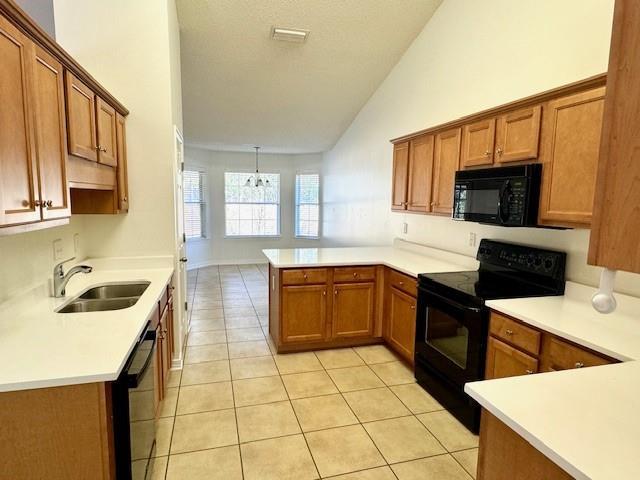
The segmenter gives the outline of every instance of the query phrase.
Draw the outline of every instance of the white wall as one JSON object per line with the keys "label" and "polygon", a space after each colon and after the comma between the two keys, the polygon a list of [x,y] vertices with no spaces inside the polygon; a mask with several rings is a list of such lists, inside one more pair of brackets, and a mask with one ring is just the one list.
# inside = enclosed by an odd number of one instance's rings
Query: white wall
{"label": "white wall", "polygon": [[[333,245],[358,244],[389,244],[396,237],[474,256],[476,248],[469,246],[469,232],[476,232],[479,238],[491,238],[532,244],[565,250],[569,253],[568,278],[585,283],[596,284],[600,269],[586,266],[589,230],[510,229],[455,222],[446,218],[390,212],[392,149],[389,139],[607,71],[613,7],[613,0],[549,0],[527,1],[499,0],[445,0],[387,78],[363,108],[332,150],[324,154],[324,231],[326,241]],[[623,273],[618,280],[619,290],[640,294],[640,277]],[[402,222],[408,223],[408,234],[402,234]]]}
{"label": "white wall", "polygon": [[[53,247],[53,242],[58,239],[62,241],[63,249],[62,259],[66,259],[75,256],[80,259],[86,257],[86,239],[84,233],[84,223],[82,217],[72,217],[69,225],[42,230],[3,237],[0,237],[0,303],[14,294],[41,283],[52,277],[53,266],[60,260],[54,260]],[[74,252],[74,234],[80,234],[79,250]]]}
{"label": "white wall", "polygon": [[266,173],[280,173],[280,200],[281,234],[280,238],[225,238],[224,199],[224,171],[254,172],[255,168],[255,153],[225,152],[212,151],[188,147],[185,151],[186,168],[194,168],[207,173],[208,179],[208,239],[188,240],[187,247],[190,269],[204,265],[246,263],[264,263],[266,260],[260,250],[267,248],[314,247],[320,245],[321,241],[295,238],[294,229],[294,196],[295,174],[299,172],[321,172],[321,154],[296,155],[276,154],[261,154],[259,159],[260,171]]}

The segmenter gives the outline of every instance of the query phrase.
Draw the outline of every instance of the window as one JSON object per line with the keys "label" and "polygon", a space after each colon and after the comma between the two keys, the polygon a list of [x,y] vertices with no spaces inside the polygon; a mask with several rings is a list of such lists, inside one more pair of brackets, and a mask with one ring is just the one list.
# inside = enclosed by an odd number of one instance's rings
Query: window
{"label": "window", "polygon": [[247,179],[255,175],[251,173],[241,173],[225,172],[225,220],[227,236],[280,236],[280,174],[259,173],[264,182],[269,181],[268,185],[259,187],[251,186],[246,186]]}
{"label": "window", "polygon": [[319,234],[319,174],[296,174],[295,197],[295,233],[296,237],[318,238]]}
{"label": "window", "polygon": [[186,239],[206,238],[206,206],[205,193],[206,173],[193,170],[184,170],[183,175],[184,216],[184,224]]}

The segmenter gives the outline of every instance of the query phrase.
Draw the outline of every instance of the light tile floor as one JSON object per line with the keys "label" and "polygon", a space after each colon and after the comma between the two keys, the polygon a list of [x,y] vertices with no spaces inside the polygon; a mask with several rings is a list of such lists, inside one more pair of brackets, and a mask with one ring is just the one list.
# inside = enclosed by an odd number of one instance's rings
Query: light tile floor
{"label": "light tile floor", "polygon": [[153,465],[153,480],[245,479],[250,480],[290,479],[301,480],[322,478],[374,480],[469,480],[475,476],[478,438],[471,434],[415,382],[412,372],[384,345],[277,355],[268,335],[268,286],[266,265],[241,265],[202,268],[188,273],[188,287],[192,328],[185,349],[185,364],[182,371],[171,371],[169,392],[161,407],[161,419],[158,425],[158,452]]}

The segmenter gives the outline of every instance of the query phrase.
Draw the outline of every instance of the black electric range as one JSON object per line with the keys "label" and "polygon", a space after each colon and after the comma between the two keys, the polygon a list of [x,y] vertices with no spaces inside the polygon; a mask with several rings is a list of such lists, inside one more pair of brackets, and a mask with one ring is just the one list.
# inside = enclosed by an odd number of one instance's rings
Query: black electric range
{"label": "black electric range", "polygon": [[465,383],[483,379],[484,374],[489,318],[489,310],[485,305],[485,300],[560,295],[564,294],[566,253],[483,239],[480,244],[476,257],[480,262],[479,270],[473,271],[421,274],[418,279],[418,300],[416,318],[415,370],[417,381],[468,428],[475,433],[479,432],[480,406],[463,392]]}

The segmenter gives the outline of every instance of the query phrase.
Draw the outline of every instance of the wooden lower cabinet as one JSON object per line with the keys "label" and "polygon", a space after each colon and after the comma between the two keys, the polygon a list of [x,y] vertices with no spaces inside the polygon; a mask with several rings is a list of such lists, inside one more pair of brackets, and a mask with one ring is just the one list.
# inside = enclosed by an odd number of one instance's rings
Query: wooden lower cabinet
{"label": "wooden lower cabinet", "polygon": [[283,343],[321,341],[327,337],[327,285],[321,284],[319,285],[309,285],[287,286],[282,287],[281,309],[282,321],[281,339]]}
{"label": "wooden lower cabinet", "polygon": [[395,350],[412,364],[414,360],[416,320],[416,298],[409,295],[393,287],[389,287],[388,306],[386,339],[391,346]]}
{"label": "wooden lower cabinet", "polygon": [[333,312],[332,319],[332,335],[336,338],[361,337],[372,337],[374,328],[375,288],[375,282],[369,282],[365,283],[339,284],[334,286]]}
{"label": "wooden lower cabinet", "polygon": [[524,439],[489,412],[483,409],[481,420],[477,476],[477,480],[569,480],[573,478]]}
{"label": "wooden lower cabinet", "polygon": [[618,361],[559,338],[552,334],[537,329],[497,312],[491,313],[486,360],[485,379],[501,378],[522,375],[609,364]]}
{"label": "wooden lower cabinet", "polygon": [[536,373],[538,372],[538,360],[535,358],[493,337],[489,337],[488,343],[486,367],[485,368],[485,379],[501,378]]}

